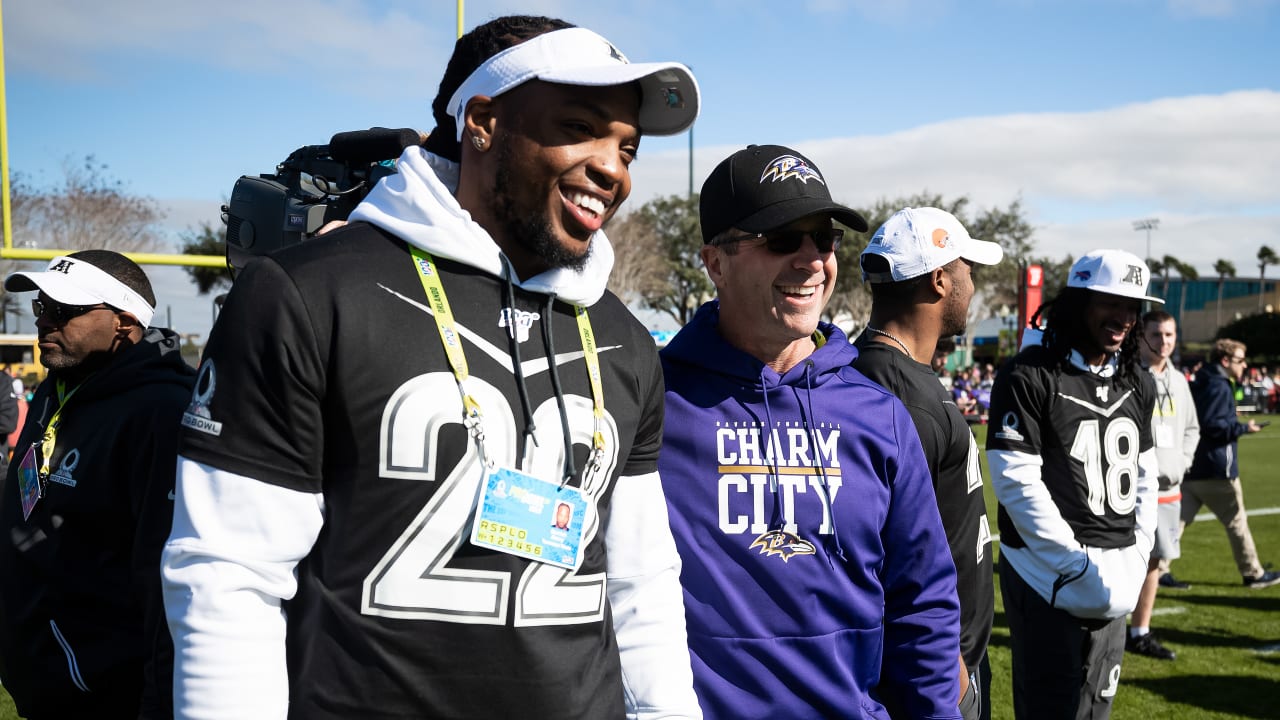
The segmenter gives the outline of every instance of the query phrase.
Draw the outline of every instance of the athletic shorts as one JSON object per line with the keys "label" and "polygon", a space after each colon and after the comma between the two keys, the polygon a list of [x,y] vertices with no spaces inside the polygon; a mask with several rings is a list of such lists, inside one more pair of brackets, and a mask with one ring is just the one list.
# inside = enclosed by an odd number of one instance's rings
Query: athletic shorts
{"label": "athletic shorts", "polygon": [[1159,503],[1157,509],[1157,524],[1152,554],[1153,558],[1168,560],[1173,560],[1180,557],[1180,530],[1181,520],[1180,515],[1181,501]]}

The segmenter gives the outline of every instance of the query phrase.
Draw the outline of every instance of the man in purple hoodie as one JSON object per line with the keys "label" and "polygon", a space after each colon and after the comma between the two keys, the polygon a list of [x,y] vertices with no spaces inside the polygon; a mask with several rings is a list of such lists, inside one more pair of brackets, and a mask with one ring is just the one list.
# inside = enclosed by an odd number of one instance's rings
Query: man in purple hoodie
{"label": "man in purple hoodie", "polygon": [[666,421],[660,465],[674,535],[683,563],[682,580],[696,691],[707,718],[932,718],[959,718],[959,616],[955,572],[937,510],[929,470],[910,415],[899,400],[851,367],[857,352],[840,329],[819,319],[836,283],[835,249],[843,233],[832,222],[863,232],[868,224],[858,213],[834,202],[818,169],[801,154],[781,146],[749,146],[720,163],[703,186],[700,205],[704,263],[719,297],[703,306],[662,352],[666,386]]}

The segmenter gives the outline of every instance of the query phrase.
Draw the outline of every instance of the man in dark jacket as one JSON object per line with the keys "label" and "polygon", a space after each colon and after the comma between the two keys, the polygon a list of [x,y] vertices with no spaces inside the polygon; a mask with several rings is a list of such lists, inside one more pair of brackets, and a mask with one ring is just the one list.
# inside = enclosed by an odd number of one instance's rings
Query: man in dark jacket
{"label": "man in dark jacket", "polygon": [[1208,361],[1197,373],[1191,385],[1201,430],[1200,441],[1183,487],[1181,518],[1183,527],[1191,524],[1202,505],[1207,506],[1224,526],[1244,585],[1251,588],[1261,588],[1280,584],[1280,571],[1266,571],[1260,562],[1248,523],[1239,476],[1237,438],[1244,434],[1257,432],[1262,428],[1256,421],[1240,422],[1237,418],[1233,387],[1242,379],[1246,368],[1246,346],[1241,342],[1223,338],[1216,342]]}
{"label": "man in dark jacket", "polygon": [[33,303],[42,364],[51,371],[36,391],[0,497],[0,678],[24,718],[105,717],[156,718],[170,715],[172,653],[159,596],[159,556],[171,521],[179,419],[191,393],[195,372],[181,360],[179,338],[170,330],[150,327],[156,300],[144,271],[120,253],[90,249],[54,259],[44,272],[16,272],[4,281],[9,292],[40,291]]}

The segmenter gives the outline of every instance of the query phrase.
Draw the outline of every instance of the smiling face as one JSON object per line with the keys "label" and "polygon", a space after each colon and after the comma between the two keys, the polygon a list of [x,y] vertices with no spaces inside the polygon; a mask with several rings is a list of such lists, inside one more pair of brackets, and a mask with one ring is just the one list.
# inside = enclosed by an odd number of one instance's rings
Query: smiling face
{"label": "smiling face", "polygon": [[1090,365],[1101,365],[1106,359],[1107,355],[1118,352],[1125,338],[1137,322],[1140,305],[1140,300],[1094,291],[1088,293],[1088,301],[1084,310],[1084,332],[1080,342],[1085,346],[1076,348]]}
{"label": "smiling face", "polygon": [[[811,338],[834,288],[837,272],[835,251],[819,252],[812,238],[807,237],[794,253],[778,254],[768,250],[763,239],[751,239],[719,247],[703,246],[702,257],[720,298],[720,334],[731,344],[783,372],[813,351]],[[831,230],[832,225],[829,216],[817,214],[775,229],[779,231]]]}
{"label": "smiling face", "polygon": [[465,139],[458,200],[488,232],[525,277],[556,267],[581,268],[589,256],[592,235],[614,215],[631,190],[629,167],[639,147],[638,115],[640,98],[637,86],[581,87],[531,81],[493,100],[473,100],[468,109],[468,133],[485,141],[481,150]]}

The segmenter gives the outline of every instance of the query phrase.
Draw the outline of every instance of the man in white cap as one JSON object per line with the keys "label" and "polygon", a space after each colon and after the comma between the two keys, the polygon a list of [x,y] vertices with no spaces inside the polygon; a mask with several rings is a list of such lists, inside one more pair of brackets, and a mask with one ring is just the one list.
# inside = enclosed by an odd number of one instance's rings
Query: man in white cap
{"label": "man in white cap", "polygon": [[1158,468],[1151,427],[1156,395],[1155,382],[1140,364],[1137,324],[1143,301],[1161,302],[1147,295],[1149,269],[1137,256],[1118,250],[1096,250],[1075,261],[1063,292],[1038,310],[1033,321],[1044,331],[1040,344],[1027,347],[1001,369],[993,386],[987,447],[1001,539],[1001,590],[1011,633],[1014,709],[1017,718],[1108,718],[1118,684],[1125,645],[1125,617],[1135,607],[1153,545],[1156,520]]}
{"label": "man in white cap", "polygon": [[[605,288],[614,255],[601,229],[628,196],[641,135],[681,133],[697,116],[698,89],[689,70],[678,63],[631,64],[613,44],[588,30],[546,17],[500,17],[459,38],[433,106],[437,125],[424,147],[409,147],[342,228],[254,262],[237,278],[209,341],[183,434],[174,527],[164,561],[167,609],[175,644],[175,707],[178,717],[275,718],[425,717],[636,718],[701,716],[692,687],[676,552],[656,469],[663,419],[661,371],[652,337]],[[554,512],[569,504],[567,527],[556,527]]]}
{"label": "man in white cap", "polygon": [[901,209],[876,231],[860,258],[864,281],[870,281],[873,302],[866,330],[854,343],[860,352],[853,366],[897,396],[906,405],[921,440],[957,575],[957,590],[961,608],[961,710],[966,720],[976,720],[989,702],[989,689],[979,676],[994,618],[994,592],[989,522],[987,518],[977,444],[965,418],[936,377],[931,364],[939,340],[964,334],[974,289],[972,274],[974,264],[994,265],[1004,257],[1000,244],[973,239],[953,215],[935,207]]}
{"label": "man in white cap", "polygon": [[193,386],[194,370],[181,359],[179,337],[170,330],[150,327],[156,299],[145,273],[127,257],[107,250],[87,250],[54,259],[43,272],[16,272],[5,279],[7,292],[40,292],[33,300],[41,362],[50,372],[36,390],[0,498],[0,678],[22,717],[169,717],[172,651],[160,601],[158,565],[172,514],[178,423]]}

